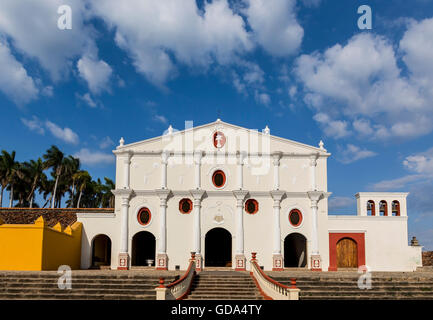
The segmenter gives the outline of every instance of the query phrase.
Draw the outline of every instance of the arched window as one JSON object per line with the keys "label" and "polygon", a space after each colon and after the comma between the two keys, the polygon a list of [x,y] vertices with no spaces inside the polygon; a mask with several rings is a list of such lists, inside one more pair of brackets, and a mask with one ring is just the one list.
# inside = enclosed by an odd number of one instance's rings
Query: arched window
{"label": "arched window", "polygon": [[392,203],[392,215],[395,216],[400,216],[400,205],[399,201],[395,200]]}
{"label": "arched window", "polygon": [[250,199],[246,201],[245,206],[245,211],[250,214],[254,214],[258,212],[259,208],[258,202],[254,199]]}
{"label": "arched window", "polygon": [[151,213],[149,209],[147,208],[141,208],[138,213],[137,218],[138,222],[142,225],[144,226],[149,224],[151,220]]}
{"label": "arched window", "polygon": [[387,202],[385,200],[381,200],[383,201],[380,201],[379,210],[380,208],[380,215],[383,216],[387,216],[388,214]]}
{"label": "arched window", "polygon": [[373,200],[369,200],[367,203],[367,215],[371,216],[375,216],[375,202]]}
{"label": "arched window", "polygon": [[297,226],[301,225],[303,217],[302,218],[302,214],[298,209],[294,209],[290,211],[289,216],[289,220],[290,224],[294,227],[299,227]]}
{"label": "arched window", "polygon": [[179,205],[179,211],[183,214],[187,214],[191,213],[191,212],[193,208],[193,204],[191,200],[186,198],[180,200]]}
{"label": "arched window", "polygon": [[220,188],[224,187],[224,186],[226,182],[226,177],[225,173],[221,170],[217,170],[213,173],[212,177],[212,181],[215,187]]}

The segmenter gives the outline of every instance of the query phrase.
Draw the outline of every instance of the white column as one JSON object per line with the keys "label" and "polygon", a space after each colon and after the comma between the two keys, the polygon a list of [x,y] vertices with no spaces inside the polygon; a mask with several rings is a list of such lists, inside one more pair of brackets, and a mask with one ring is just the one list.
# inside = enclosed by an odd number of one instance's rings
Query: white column
{"label": "white column", "polygon": [[167,169],[169,153],[167,151],[163,151],[161,155],[161,189],[167,189]]}
{"label": "white column", "polygon": [[128,152],[124,154],[123,159],[123,172],[124,176],[123,183],[123,188],[125,189],[129,189],[130,185],[130,165],[131,153]]}
{"label": "white column", "polygon": [[313,191],[317,191],[316,173],[317,159],[317,155],[313,155],[315,156],[310,157],[310,172],[311,190]]}
{"label": "white column", "polygon": [[201,254],[201,199],[194,199],[194,203],[193,201],[194,207],[194,247],[193,245],[194,250],[193,251],[197,254]]}
{"label": "white column", "polygon": [[160,198],[160,225],[159,234],[160,236],[158,249],[158,253],[162,254],[166,254],[166,250],[167,246],[166,243],[166,219],[167,203],[167,199]]}
{"label": "white column", "polygon": [[313,200],[311,200],[312,218],[312,235],[311,233],[312,241],[312,255],[318,255],[319,253],[318,233],[318,219],[317,214],[318,206],[317,201]]}
{"label": "white column", "polygon": [[241,190],[237,190],[232,192],[236,198],[236,216],[235,220],[236,230],[235,237],[236,235],[236,242],[235,253],[236,251],[235,260],[235,270],[245,270],[246,268],[245,262],[246,262],[244,251],[244,237],[243,214],[244,201],[245,197],[248,193],[248,191]]}
{"label": "white column", "polygon": [[272,257],[273,261],[273,271],[282,271],[284,263],[283,262],[283,258],[281,252],[281,236],[280,217],[281,201],[286,192],[275,190],[271,192],[271,194],[274,201],[273,206],[273,253]]}
{"label": "white column", "polygon": [[280,153],[277,153],[273,154],[274,175],[274,190],[279,190],[280,186],[280,176],[279,174],[280,160],[282,156],[282,154]]}
{"label": "white column", "polygon": [[244,252],[244,238],[243,219],[243,206],[244,200],[242,199],[237,199],[236,214],[236,254],[243,254]]}
{"label": "white column", "polygon": [[193,251],[195,252],[196,266],[196,270],[200,271],[202,268],[201,242],[201,209],[202,203],[201,205],[202,198],[205,192],[204,190],[191,190],[190,192],[193,197],[194,210],[193,225]]}
{"label": "white column", "polygon": [[311,205],[311,223],[312,221],[311,228],[311,270],[321,270],[321,260],[319,248],[319,241],[318,218],[318,204],[319,200],[323,197],[323,193],[316,191],[307,192],[310,199]]}
{"label": "white column", "polygon": [[203,152],[201,151],[197,151],[195,152],[194,153],[195,172],[195,182],[194,186],[196,190],[201,189],[201,161],[203,154]]}
{"label": "white column", "polygon": [[120,233],[120,243],[118,259],[118,270],[127,270],[129,267],[129,255],[128,251],[129,235],[129,203],[132,192],[128,191],[125,193],[122,192],[121,197],[121,210]]}
{"label": "white column", "polygon": [[237,170],[237,180],[238,184],[237,186],[239,190],[242,190],[243,188],[243,169],[245,154],[244,152],[240,152],[238,155]]}
{"label": "white column", "polygon": [[155,190],[160,199],[159,225],[159,234],[157,256],[156,269],[161,270],[168,270],[167,244],[167,229],[166,222],[167,202],[169,195],[171,191],[166,189]]}
{"label": "white column", "polygon": [[129,227],[128,223],[129,213],[129,195],[123,195],[122,197],[121,210],[121,235],[120,252],[124,253],[128,253],[128,231]]}

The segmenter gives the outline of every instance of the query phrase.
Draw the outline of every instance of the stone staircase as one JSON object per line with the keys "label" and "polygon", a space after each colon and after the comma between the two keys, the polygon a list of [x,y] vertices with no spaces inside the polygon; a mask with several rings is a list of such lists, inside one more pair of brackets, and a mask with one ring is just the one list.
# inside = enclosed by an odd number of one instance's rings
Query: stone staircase
{"label": "stone staircase", "polygon": [[192,286],[191,292],[185,300],[263,300],[263,297],[260,293],[248,272],[222,271],[202,271],[195,276]]}
{"label": "stone staircase", "polygon": [[[308,274],[305,272],[298,275],[292,273],[291,277],[296,277],[297,282],[297,286],[300,290],[300,300],[401,300],[405,299],[420,300],[433,299],[433,274],[420,272],[410,273],[372,273],[372,288],[361,290],[357,284],[359,275],[355,272],[334,272],[318,274],[313,272]],[[290,276],[279,276],[273,273],[270,276],[274,279],[286,285],[290,284]]]}
{"label": "stone staircase", "polygon": [[104,299],[117,300],[156,300],[155,286],[157,287],[160,276],[164,276],[167,284],[175,279],[175,275],[173,272],[159,273],[152,272],[147,274],[140,272],[132,272],[102,271],[94,271],[72,272],[72,290],[62,290],[58,288],[58,280],[60,275],[55,272],[0,272],[0,300],[13,299],[31,299],[42,300],[47,299],[51,300],[64,299],[81,299],[100,300]]}

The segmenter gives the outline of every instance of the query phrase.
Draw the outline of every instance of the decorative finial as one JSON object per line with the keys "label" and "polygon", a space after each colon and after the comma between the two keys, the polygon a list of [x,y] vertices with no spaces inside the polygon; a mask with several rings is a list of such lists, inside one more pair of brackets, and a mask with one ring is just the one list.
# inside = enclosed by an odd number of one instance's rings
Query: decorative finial
{"label": "decorative finial", "polygon": [[325,150],[324,147],[324,143],[321,139],[319,143],[319,147],[321,150]]}
{"label": "decorative finial", "polygon": [[169,127],[167,131],[167,132],[170,136],[173,132],[173,128],[172,125],[169,125]]}
{"label": "decorative finial", "polygon": [[119,145],[120,147],[124,146],[124,143],[125,141],[123,137],[121,137],[121,139],[119,141]]}
{"label": "decorative finial", "polygon": [[221,122],[221,119],[219,118],[215,121],[217,122]]}
{"label": "decorative finial", "polygon": [[269,135],[270,134],[270,130],[267,124],[265,128],[263,131],[264,134]]}

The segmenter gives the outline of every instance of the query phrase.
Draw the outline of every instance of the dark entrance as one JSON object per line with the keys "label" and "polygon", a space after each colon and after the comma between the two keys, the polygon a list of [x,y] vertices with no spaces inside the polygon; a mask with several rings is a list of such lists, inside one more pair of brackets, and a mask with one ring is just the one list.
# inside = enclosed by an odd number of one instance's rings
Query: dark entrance
{"label": "dark entrance", "polygon": [[155,266],[155,248],[156,244],[155,237],[151,233],[146,231],[142,231],[134,235],[132,242],[132,255],[131,266],[148,266],[148,261],[149,259],[153,260],[151,264],[153,266]]}
{"label": "dark entrance", "polygon": [[230,233],[226,230],[222,228],[215,228],[209,231],[208,231],[205,237],[205,266],[210,267],[232,267],[232,238]]}
{"label": "dark entrance", "polygon": [[111,241],[109,237],[102,234],[95,237],[92,242],[92,268],[98,268],[102,266],[111,266]]}
{"label": "dark entrance", "polygon": [[288,268],[293,267],[297,268],[306,267],[307,261],[306,238],[302,234],[296,233],[292,233],[285,238],[284,243],[284,267]]}

